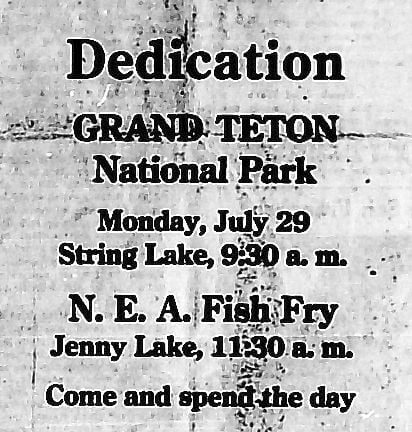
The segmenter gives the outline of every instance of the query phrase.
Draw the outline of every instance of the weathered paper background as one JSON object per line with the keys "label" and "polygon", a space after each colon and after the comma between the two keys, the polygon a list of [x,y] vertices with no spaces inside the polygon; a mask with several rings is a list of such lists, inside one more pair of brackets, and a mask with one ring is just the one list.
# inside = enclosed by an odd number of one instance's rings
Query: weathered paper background
{"label": "weathered paper background", "polygon": [[[412,93],[411,2],[374,0],[172,1],[7,1],[1,1],[0,52],[1,189],[0,304],[0,431],[69,431],[223,430],[262,431],[412,431],[410,345],[411,263],[410,237],[411,221],[411,107],[409,99]],[[75,336],[132,338],[134,333],[190,335],[199,340],[221,332],[248,331],[251,335],[254,329],[200,325],[154,326],[99,324],[67,324],[68,292],[98,293],[98,306],[110,317],[112,292],[137,292],[149,317],[158,311],[164,295],[174,293],[191,312],[201,292],[247,292],[262,283],[275,299],[283,293],[302,294],[307,299],[342,303],[332,330],[316,335],[313,328],[289,327],[279,330],[280,334],[307,337],[317,343],[324,336],[338,335],[348,341],[356,356],[352,361],[288,361],[260,363],[250,379],[263,385],[281,383],[285,389],[313,390],[322,383],[333,389],[359,392],[352,409],[344,415],[328,410],[257,411],[243,415],[235,410],[207,409],[195,416],[182,409],[107,409],[51,408],[44,404],[44,390],[49,382],[64,381],[66,388],[158,389],[167,382],[178,390],[186,388],[212,389],[235,388],[244,380],[240,362],[142,361],[126,357],[114,365],[103,359],[67,360],[48,358],[54,332]],[[280,247],[299,246],[307,253],[318,247],[339,247],[350,263],[350,268],[325,270],[276,268],[276,273],[258,270],[249,286],[236,271],[218,268],[208,273],[177,268],[162,271],[144,270],[130,273],[101,268],[57,268],[56,245],[65,238],[91,245],[102,239],[114,246],[140,242],[149,237],[137,235],[96,235],[96,207],[122,207],[137,214],[168,207],[179,213],[203,214],[210,224],[217,208],[229,206],[235,213],[254,206],[273,215],[278,208],[308,209],[314,217],[311,231],[304,235],[277,237]],[[112,83],[107,77],[78,83],[64,80],[69,66],[69,51],[64,39],[71,36],[95,37],[109,49],[126,49],[137,53],[151,37],[185,34],[193,48],[242,50],[253,40],[263,48],[266,38],[275,37],[280,40],[280,52],[295,49],[308,52],[340,51],[345,60],[346,82],[217,83],[212,80],[185,86],[173,83]],[[185,110],[210,118],[218,112],[273,112],[338,113],[341,117],[342,139],[335,145],[280,145],[263,148],[221,144],[213,136],[198,145],[82,145],[71,140],[67,117],[79,112],[100,110],[122,113]],[[96,152],[119,153],[131,160],[158,152],[169,159],[212,160],[219,153],[229,153],[233,160],[240,151],[259,152],[285,160],[304,153],[322,172],[318,187],[280,188],[191,187],[95,186],[90,183],[93,170],[91,155]],[[188,240],[191,245],[206,245],[215,255],[221,243],[231,237],[207,236]],[[170,246],[182,239],[176,235],[150,237]],[[112,85],[103,106],[97,107],[108,84]]]}

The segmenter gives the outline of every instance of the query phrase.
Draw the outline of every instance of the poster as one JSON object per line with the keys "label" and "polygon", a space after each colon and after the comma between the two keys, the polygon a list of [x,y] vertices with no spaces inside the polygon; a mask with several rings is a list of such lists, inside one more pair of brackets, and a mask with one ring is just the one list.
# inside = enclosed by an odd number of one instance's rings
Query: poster
{"label": "poster", "polygon": [[0,263],[0,431],[130,432],[149,431],[411,431],[410,307],[411,151],[411,2],[355,0],[109,1],[1,1],[0,98],[1,139],[0,180],[1,202]]}

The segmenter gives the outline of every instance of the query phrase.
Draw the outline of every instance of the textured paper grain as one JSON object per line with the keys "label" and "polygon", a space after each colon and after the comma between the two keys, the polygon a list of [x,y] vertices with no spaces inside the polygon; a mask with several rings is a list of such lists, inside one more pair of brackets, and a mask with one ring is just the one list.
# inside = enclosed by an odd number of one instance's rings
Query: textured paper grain
{"label": "textured paper grain", "polygon": [[[1,155],[0,166],[1,215],[0,276],[0,431],[9,431],[172,431],[367,431],[412,430],[410,344],[411,193],[411,97],[412,91],[411,2],[374,0],[172,1],[25,1],[1,1],[0,88]],[[281,330],[285,336],[303,336],[314,341],[335,335],[348,342],[356,357],[350,361],[299,361],[295,359],[257,363],[255,370],[246,378],[242,362],[212,359],[197,363],[187,360],[138,361],[130,357],[113,364],[103,359],[51,359],[49,353],[55,332],[73,336],[127,338],[140,331],[133,325],[110,325],[113,292],[137,293],[148,316],[155,316],[165,295],[173,293],[186,310],[193,312],[202,292],[233,293],[241,288],[245,294],[261,284],[275,298],[286,293],[298,293],[315,300],[342,304],[333,327],[321,335],[298,325]],[[235,213],[256,206],[271,215],[281,208],[306,209],[314,216],[309,233],[276,239],[279,245],[294,245],[308,252],[320,247],[338,247],[351,265],[345,269],[300,269],[281,267],[275,272],[261,269],[250,271],[254,283],[245,283],[244,274],[218,267],[208,273],[176,267],[158,271],[146,269],[131,273],[97,268],[61,268],[56,265],[56,246],[65,239],[92,244],[108,236],[95,233],[97,207],[124,207],[128,212],[141,214],[167,208],[182,214],[203,214],[206,223],[212,223],[217,208],[228,207]],[[262,47],[268,38],[277,37],[283,50],[339,51],[345,60],[346,81],[339,83],[292,82],[222,83],[210,80],[204,82],[114,83],[106,76],[90,81],[75,82],[64,79],[69,67],[68,36],[92,37],[102,41],[108,50],[126,49],[136,53],[153,37],[171,37],[184,34],[193,49],[241,51],[253,41]],[[222,144],[214,135],[198,144],[139,145],[134,144],[79,144],[71,138],[69,119],[84,111],[164,113],[175,111],[192,111],[210,120],[218,112],[270,112],[339,113],[342,138],[335,144],[285,144],[250,147]],[[44,390],[49,382],[64,381],[67,388],[159,388],[167,382],[174,388],[232,389],[247,379],[261,386],[280,384],[285,388],[309,391],[319,385],[359,393],[352,409],[345,415],[329,410],[259,411],[205,409],[195,416],[180,408],[51,408],[44,403]],[[158,152],[171,160],[203,161],[225,152],[233,161],[240,152],[259,153],[285,161],[302,154],[318,165],[320,183],[315,187],[277,188],[222,186],[92,186],[92,153],[121,154],[129,161]],[[99,306],[108,318],[104,324],[67,324],[69,292],[97,293]],[[146,325],[144,331],[152,336],[166,332],[202,339],[219,333],[232,334],[239,330],[253,335],[254,328],[194,323],[190,325]],[[164,246],[182,241],[181,235],[109,235],[113,246],[150,237]],[[213,255],[222,243],[237,237],[210,235],[185,241],[189,244],[207,247]]]}

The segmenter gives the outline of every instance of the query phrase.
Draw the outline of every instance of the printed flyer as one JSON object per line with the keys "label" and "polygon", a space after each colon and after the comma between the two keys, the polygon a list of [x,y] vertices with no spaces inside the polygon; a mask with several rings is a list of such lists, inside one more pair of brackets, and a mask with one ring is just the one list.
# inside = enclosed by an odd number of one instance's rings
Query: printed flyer
{"label": "printed flyer", "polygon": [[0,193],[0,432],[183,432],[412,431],[411,309],[412,151],[412,1],[354,0],[5,0],[0,3]]}

